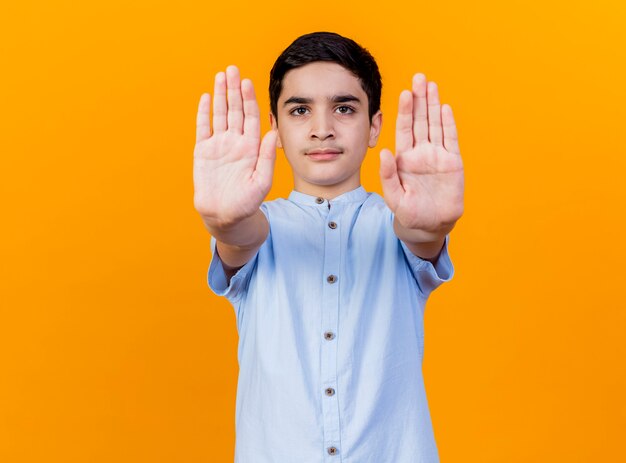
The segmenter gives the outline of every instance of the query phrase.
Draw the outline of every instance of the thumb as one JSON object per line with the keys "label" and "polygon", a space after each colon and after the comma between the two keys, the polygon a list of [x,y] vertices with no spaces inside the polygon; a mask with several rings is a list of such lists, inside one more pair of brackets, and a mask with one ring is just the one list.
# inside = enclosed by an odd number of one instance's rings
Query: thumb
{"label": "thumb", "polygon": [[390,209],[395,212],[398,203],[401,196],[404,192],[397,171],[396,160],[390,150],[384,149],[380,153],[380,170],[381,182],[385,200]]}
{"label": "thumb", "polygon": [[276,155],[276,146],[278,135],[277,130],[271,130],[265,134],[261,142],[259,154],[254,175],[259,183],[269,190],[272,180]]}

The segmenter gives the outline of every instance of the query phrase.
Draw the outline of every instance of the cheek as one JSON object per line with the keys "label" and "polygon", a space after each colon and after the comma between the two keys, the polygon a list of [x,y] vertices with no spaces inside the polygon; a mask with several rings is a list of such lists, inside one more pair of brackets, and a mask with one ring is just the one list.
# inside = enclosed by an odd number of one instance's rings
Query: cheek
{"label": "cheek", "polygon": [[289,146],[294,138],[294,128],[292,127],[288,124],[283,122],[283,125],[279,128],[278,133],[279,131],[279,137],[284,145]]}
{"label": "cheek", "polygon": [[285,127],[279,130],[279,139],[280,143],[279,147],[283,149],[287,149],[291,146],[293,145],[293,135],[292,130],[291,132],[289,128]]}
{"label": "cheek", "polygon": [[287,136],[281,137],[282,139],[282,148],[290,153],[296,148],[296,146],[293,140],[293,137]]}
{"label": "cheek", "polygon": [[369,145],[370,137],[370,130],[368,129],[364,130],[359,133],[359,144],[367,147]]}

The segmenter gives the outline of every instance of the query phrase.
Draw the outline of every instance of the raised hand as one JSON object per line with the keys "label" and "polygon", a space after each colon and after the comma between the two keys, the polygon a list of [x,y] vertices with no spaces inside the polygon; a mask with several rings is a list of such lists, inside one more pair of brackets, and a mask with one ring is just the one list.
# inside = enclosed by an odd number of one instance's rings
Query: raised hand
{"label": "raised hand", "polygon": [[385,202],[394,213],[396,221],[406,229],[423,231],[425,236],[445,236],[452,228],[463,212],[464,182],[464,170],[459,150],[456,126],[450,105],[440,105],[437,85],[433,82],[427,82],[424,74],[416,74],[413,78],[412,92],[405,90],[400,94],[398,114],[396,124],[396,157],[388,150],[382,150],[380,172]]}
{"label": "raised hand", "polygon": [[225,72],[216,73],[215,80],[213,107],[213,126],[212,130],[210,114],[211,95],[206,93],[201,96],[198,109],[196,139],[193,174],[194,184],[194,206],[204,220],[220,226],[231,226],[255,214],[271,187],[275,157],[277,135],[276,131],[269,131],[260,142],[260,124],[259,111],[252,82],[247,79],[241,80],[237,67],[229,66]]}

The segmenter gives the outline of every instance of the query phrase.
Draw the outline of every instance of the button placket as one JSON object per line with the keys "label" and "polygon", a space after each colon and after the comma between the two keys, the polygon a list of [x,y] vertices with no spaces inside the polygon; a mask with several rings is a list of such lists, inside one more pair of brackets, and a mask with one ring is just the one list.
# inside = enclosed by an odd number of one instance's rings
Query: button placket
{"label": "button placket", "polygon": [[341,286],[340,262],[341,242],[341,235],[338,220],[342,208],[340,204],[334,203],[325,219],[326,225],[324,229],[324,262],[323,275],[324,281],[322,289],[321,305],[323,337],[321,341],[321,360],[322,410],[324,429],[324,441],[327,452],[328,461],[340,461],[341,459],[338,455],[340,444],[340,427],[339,407],[336,388],[337,380],[337,343],[340,339],[341,334],[338,330],[339,310],[339,297]]}

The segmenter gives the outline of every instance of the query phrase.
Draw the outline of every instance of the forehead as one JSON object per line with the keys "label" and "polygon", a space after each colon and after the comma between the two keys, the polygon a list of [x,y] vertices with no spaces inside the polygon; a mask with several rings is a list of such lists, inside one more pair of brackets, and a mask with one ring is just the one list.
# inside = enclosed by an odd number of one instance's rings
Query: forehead
{"label": "forehead", "polygon": [[294,96],[315,99],[326,99],[338,94],[343,94],[350,93],[360,98],[362,102],[366,102],[367,96],[361,86],[360,80],[353,73],[337,63],[320,61],[307,64],[303,66],[288,71],[285,75],[282,82],[282,90],[279,99],[283,101]]}

